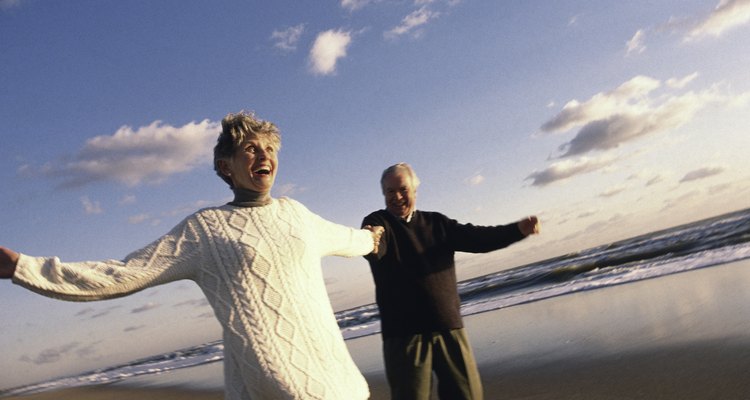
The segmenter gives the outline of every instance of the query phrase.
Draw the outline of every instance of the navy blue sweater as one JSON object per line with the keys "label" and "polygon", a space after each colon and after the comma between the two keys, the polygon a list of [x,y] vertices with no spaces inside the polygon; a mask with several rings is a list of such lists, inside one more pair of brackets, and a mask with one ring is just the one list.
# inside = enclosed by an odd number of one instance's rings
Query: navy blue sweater
{"label": "navy blue sweater", "polygon": [[463,328],[460,312],[460,301],[457,289],[454,255],[456,251],[482,253],[503,248],[524,238],[516,223],[497,226],[475,226],[471,224],[462,224],[439,213],[415,211],[410,221],[406,222],[385,210],[379,210],[365,217],[362,225],[383,226],[385,230],[380,243],[378,253],[365,256],[370,265],[376,287],[376,299],[380,313],[383,338]]}

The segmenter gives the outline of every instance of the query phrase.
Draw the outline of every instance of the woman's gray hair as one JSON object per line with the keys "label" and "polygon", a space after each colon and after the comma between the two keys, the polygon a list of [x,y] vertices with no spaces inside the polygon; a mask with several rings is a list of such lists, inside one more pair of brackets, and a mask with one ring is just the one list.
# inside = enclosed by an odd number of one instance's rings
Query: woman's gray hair
{"label": "woman's gray hair", "polygon": [[227,160],[231,158],[239,146],[247,139],[254,136],[259,137],[264,137],[270,140],[277,151],[281,149],[281,138],[280,133],[277,127],[274,123],[257,118],[253,112],[241,111],[235,114],[231,113],[225,116],[222,121],[222,131],[218,137],[216,146],[214,148],[214,169],[220,178],[232,186],[232,182],[230,178],[222,173],[219,166],[219,160]]}
{"label": "woman's gray hair", "polygon": [[388,176],[393,175],[400,172],[404,172],[410,179],[413,188],[416,190],[420,183],[420,181],[416,174],[410,165],[404,162],[402,162],[393,165],[385,169],[382,174],[380,182],[381,184],[381,189],[384,195],[385,193],[385,189],[384,184],[385,180]]}

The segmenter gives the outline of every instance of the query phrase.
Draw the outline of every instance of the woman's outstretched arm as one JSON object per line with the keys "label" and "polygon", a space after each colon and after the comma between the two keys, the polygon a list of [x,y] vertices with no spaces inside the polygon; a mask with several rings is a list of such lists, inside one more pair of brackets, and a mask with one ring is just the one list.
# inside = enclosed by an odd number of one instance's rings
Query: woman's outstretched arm
{"label": "woman's outstretched arm", "polygon": [[0,246],[0,279],[8,279],[12,278],[15,271],[19,256],[19,254],[7,248]]}

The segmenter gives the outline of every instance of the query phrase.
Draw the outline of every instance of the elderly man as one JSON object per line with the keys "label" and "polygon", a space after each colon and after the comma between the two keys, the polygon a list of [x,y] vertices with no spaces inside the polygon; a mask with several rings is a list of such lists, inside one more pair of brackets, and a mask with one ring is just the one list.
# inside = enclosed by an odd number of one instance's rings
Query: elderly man
{"label": "elderly man", "polygon": [[438,380],[438,392],[441,399],[449,400],[468,399],[478,400],[483,398],[480,378],[460,314],[460,301],[457,289],[454,255],[456,251],[480,253],[500,249],[539,231],[538,219],[532,216],[512,224],[501,226],[477,226],[459,223],[439,213],[416,210],[416,193],[419,181],[409,164],[401,163],[388,168],[382,173],[381,184],[387,209],[374,212],[364,218],[363,225],[384,226],[385,232],[377,251],[365,256],[369,262],[376,287],[376,299],[380,312],[386,373],[393,400],[427,400],[430,396],[433,370]]}
{"label": "elderly man", "polygon": [[203,209],[186,218],[169,232],[146,247],[130,254],[121,261],[78,262],[68,263],[53,257],[31,257],[0,247],[0,276],[46,296],[75,301],[88,301],[119,297],[150,287],[182,279],[194,280],[203,291],[223,328],[226,400],[275,399],[363,400],[369,397],[368,385],[351,358],[335,319],[322,276],[320,258],[327,255],[356,256],[372,252],[382,233],[381,227],[357,230],[328,222],[290,198],[272,198],[270,194],[278,169],[278,152],[281,145],[279,132],[274,124],[256,118],[251,112],[225,116],[214,152],[214,170],[234,191],[234,202]]}

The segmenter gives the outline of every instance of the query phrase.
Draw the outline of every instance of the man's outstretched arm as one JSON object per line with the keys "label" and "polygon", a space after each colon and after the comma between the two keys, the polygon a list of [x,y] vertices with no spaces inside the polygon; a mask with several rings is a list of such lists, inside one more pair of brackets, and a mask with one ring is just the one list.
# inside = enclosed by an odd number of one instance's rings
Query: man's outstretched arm
{"label": "man's outstretched arm", "polygon": [[538,234],[540,231],[540,224],[538,218],[535,216],[530,216],[518,221],[518,227],[520,231],[524,236],[528,236],[534,234]]}

